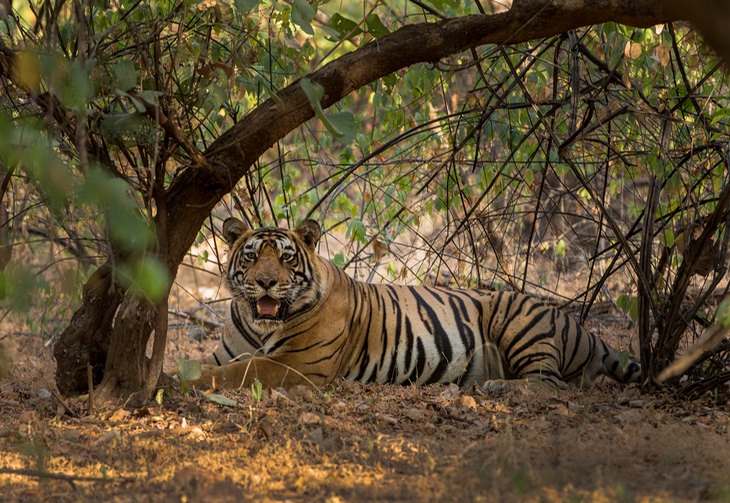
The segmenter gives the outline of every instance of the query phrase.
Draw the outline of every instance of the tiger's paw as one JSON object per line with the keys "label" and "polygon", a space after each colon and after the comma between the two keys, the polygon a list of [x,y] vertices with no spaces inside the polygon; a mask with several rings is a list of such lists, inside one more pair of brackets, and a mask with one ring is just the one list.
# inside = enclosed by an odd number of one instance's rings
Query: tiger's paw
{"label": "tiger's paw", "polygon": [[529,395],[539,391],[553,391],[563,387],[558,384],[537,378],[524,378],[522,379],[513,379],[509,380],[503,379],[488,380],[481,386],[481,390],[488,394],[497,396],[512,392],[517,392]]}
{"label": "tiger's paw", "polygon": [[530,386],[530,382],[526,379],[518,380],[496,379],[487,381],[481,386],[481,390],[486,393],[492,395],[503,395],[516,390],[524,391]]}

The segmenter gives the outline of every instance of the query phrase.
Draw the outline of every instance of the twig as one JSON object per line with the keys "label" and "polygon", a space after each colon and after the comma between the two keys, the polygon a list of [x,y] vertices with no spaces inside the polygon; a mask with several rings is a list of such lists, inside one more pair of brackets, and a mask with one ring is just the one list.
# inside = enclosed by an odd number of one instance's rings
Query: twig
{"label": "twig", "polygon": [[216,171],[214,169],[205,157],[186,137],[173,121],[169,119],[160,106],[149,102],[135,93],[129,93],[144,106],[148,115],[155,120],[160,127],[176,141],[191,158],[197,166],[209,173],[215,175]]}
{"label": "twig", "polygon": [[174,309],[169,309],[168,313],[179,317],[183,317],[194,321],[202,325],[207,328],[214,329],[223,328],[224,324],[219,322],[207,319],[202,316],[187,312]]}
{"label": "twig", "polygon": [[135,478],[127,477],[122,477],[113,479],[104,477],[97,477],[77,476],[46,472],[36,470],[22,469],[0,468],[0,474],[20,475],[47,479],[62,480],[70,483],[73,485],[74,482],[103,482],[107,483],[120,482],[126,482],[133,481]]}
{"label": "twig", "polygon": [[93,374],[93,370],[90,362],[91,358],[89,356],[89,360],[87,363],[87,371],[88,393],[88,402],[89,412],[93,414],[94,408],[94,395]]}

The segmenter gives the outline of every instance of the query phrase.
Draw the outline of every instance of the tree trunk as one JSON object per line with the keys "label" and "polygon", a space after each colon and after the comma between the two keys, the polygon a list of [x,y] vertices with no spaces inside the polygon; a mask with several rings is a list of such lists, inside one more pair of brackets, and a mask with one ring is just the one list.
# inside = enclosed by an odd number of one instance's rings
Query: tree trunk
{"label": "tree trunk", "polygon": [[91,365],[94,383],[98,385],[104,374],[104,366],[109,347],[111,327],[117,309],[124,298],[122,291],[113,282],[113,270],[110,263],[106,263],[91,275],[84,288],[82,305],[74,314],[69,326],[63,332],[54,347],[54,356],[57,362],[56,381],[61,394],[70,394],[85,391],[87,387],[87,365]]}
{"label": "tree trunk", "polygon": [[[516,0],[511,10],[497,15],[478,15],[406,26],[326,65],[309,76],[310,80],[323,86],[325,94],[321,105],[326,108],[363,86],[403,68],[419,63],[429,62],[485,44],[513,44],[557,34],[583,26],[608,21],[616,21],[641,27],[645,27],[672,20],[658,0],[587,0],[581,1]],[[216,140],[204,154],[206,169],[189,168],[176,177],[167,193],[168,252],[163,259],[173,277],[209,213],[225,194],[230,191],[264,152],[287,134],[315,115],[298,81],[278,92],[276,100],[270,99],[252,111],[241,121]],[[95,274],[87,285],[83,303],[56,344],[55,353],[58,364],[57,380],[59,388],[64,394],[87,390],[86,363],[90,361],[95,370],[107,364],[100,390],[104,398],[112,398],[117,394],[126,395],[140,390],[146,376],[145,349],[155,322],[155,307],[124,295],[114,287],[110,274],[114,260],[110,260],[101,269],[105,284],[94,286]]]}

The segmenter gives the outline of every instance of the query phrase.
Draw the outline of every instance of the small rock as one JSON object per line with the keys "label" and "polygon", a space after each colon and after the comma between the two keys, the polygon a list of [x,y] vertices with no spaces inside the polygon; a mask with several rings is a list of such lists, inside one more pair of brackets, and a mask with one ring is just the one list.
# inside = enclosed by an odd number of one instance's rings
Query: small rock
{"label": "small rock", "polygon": [[622,412],[617,416],[618,420],[623,423],[630,424],[637,423],[642,420],[642,415],[640,411],[631,409]]}
{"label": "small rock", "polygon": [[443,401],[447,401],[449,402],[454,400],[458,398],[461,394],[461,388],[457,385],[451,382],[446,388],[446,389],[439,394],[439,398]]}
{"label": "small rock", "polygon": [[376,413],[375,416],[376,421],[379,422],[396,425],[398,423],[398,419],[389,415]]}
{"label": "small rock", "polygon": [[424,415],[422,411],[416,408],[410,408],[405,411],[405,416],[414,421],[420,421],[424,419]]}
{"label": "small rock", "polygon": [[283,389],[271,389],[271,398],[274,404],[291,402],[291,400]]}
{"label": "small rock", "polygon": [[293,400],[297,400],[308,403],[312,403],[316,401],[316,397],[311,388],[311,387],[303,385],[298,385],[289,389],[289,395]]}
{"label": "small rock", "polygon": [[321,423],[321,419],[319,415],[311,412],[304,412],[300,417],[300,423],[306,425],[312,425]]}

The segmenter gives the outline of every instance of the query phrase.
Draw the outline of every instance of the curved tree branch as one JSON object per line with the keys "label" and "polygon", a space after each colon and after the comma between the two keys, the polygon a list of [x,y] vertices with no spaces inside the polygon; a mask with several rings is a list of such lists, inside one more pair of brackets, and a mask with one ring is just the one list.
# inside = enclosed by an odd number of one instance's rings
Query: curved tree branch
{"label": "curved tree branch", "polygon": [[[469,49],[488,44],[514,44],[557,34],[591,24],[614,21],[639,27],[646,27],[678,19],[676,13],[671,14],[660,0],[518,0],[510,11],[493,15],[473,15],[432,23],[422,23],[406,26],[335,60],[309,75],[310,80],[321,85],[325,92],[322,107],[329,107],[363,86],[397,71],[419,63],[428,63]],[[204,154],[210,165],[214,167],[214,176],[198,171],[179,177],[171,187],[170,222],[188,213],[178,205],[178,201],[211,209],[225,193],[229,192],[261,155],[287,134],[314,116],[314,112],[298,81],[280,91],[275,100],[271,98],[253,110],[241,121],[217,139]],[[200,217],[179,231],[187,232],[177,247],[171,242],[175,262],[183,257],[203,222]]]}

